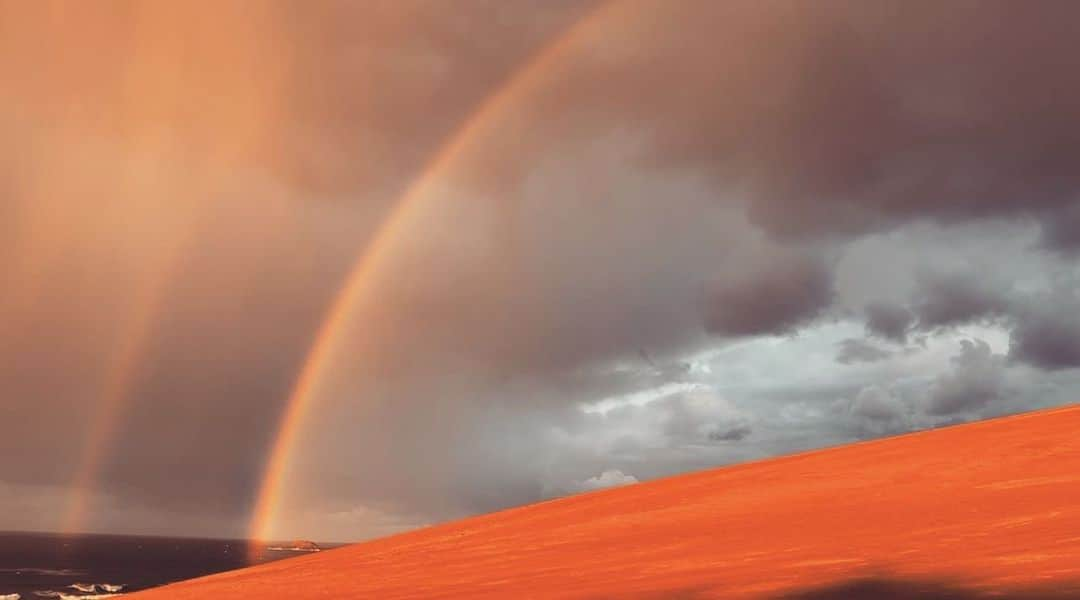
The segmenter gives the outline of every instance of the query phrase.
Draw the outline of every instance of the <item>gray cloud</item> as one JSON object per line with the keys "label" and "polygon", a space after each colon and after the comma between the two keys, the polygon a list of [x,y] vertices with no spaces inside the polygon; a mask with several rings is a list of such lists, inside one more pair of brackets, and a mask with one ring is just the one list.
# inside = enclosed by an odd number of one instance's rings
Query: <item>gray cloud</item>
{"label": "gray cloud", "polygon": [[885,381],[868,385],[858,390],[854,397],[839,402],[837,407],[841,417],[832,427],[841,429],[848,428],[859,439],[873,438],[878,436],[899,434],[930,426],[933,422],[917,412],[913,406],[903,398],[900,391],[884,385]]}
{"label": "gray cloud", "polygon": [[926,272],[919,278],[914,309],[920,329],[927,330],[958,325],[1002,315],[1008,310],[1008,302],[1005,295],[990,284],[973,273],[967,272],[956,274]]}
{"label": "gray cloud", "polygon": [[869,304],[865,307],[866,325],[868,332],[885,339],[898,342],[905,342],[910,327],[914,321],[914,316],[908,309],[895,304],[878,302]]}
{"label": "gray cloud", "polygon": [[754,431],[749,426],[743,425],[738,425],[728,428],[721,428],[711,427],[707,434],[708,440],[721,442],[734,441],[741,441],[750,435]]}
{"label": "gray cloud", "polygon": [[[1072,108],[1080,97],[1080,80],[1072,27],[1080,8],[1059,2],[1033,11],[1009,1],[908,4],[903,9],[841,0],[811,6],[692,2],[626,11],[626,21],[650,20],[648,35],[607,40],[619,48],[621,60],[582,61],[570,82],[560,87],[547,110],[584,111],[594,128],[606,116],[619,128],[642,122],[654,142],[646,160],[656,166],[695,169],[750,192],[753,219],[776,234],[794,238],[875,231],[922,219],[948,224],[993,217],[1045,219],[1073,202],[1079,181],[1069,166],[1080,154],[1080,122]],[[717,41],[715,23],[724,23],[722,41]]]}
{"label": "gray cloud", "polygon": [[874,362],[890,357],[891,353],[876,346],[865,340],[854,338],[848,338],[840,342],[836,358],[837,362],[844,364],[852,364],[862,362]]}
{"label": "gray cloud", "polygon": [[902,405],[894,395],[878,386],[870,386],[861,390],[853,401],[850,408],[851,412],[854,416],[873,421],[891,421],[901,418],[904,413]]}
{"label": "gray cloud", "polygon": [[1074,299],[1057,294],[1035,300],[1019,311],[1012,333],[1009,355],[1011,359],[1049,370],[1056,370],[1080,367],[1080,307]]}
{"label": "gray cloud", "polygon": [[707,290],[706,327],[711,333],[728,336],[746,336],[788,333],[818,317],[832,302],[832,285],[831,272],[823,262],[810,258],[797,257],[775,265],[765,264],[758,273],[716,283]]}
{"label": "gray cloud", "polygon": [[[981,278],[973,272],[945,273],[924,271],[916,279],[917,283],[913,296],[913,313],[917,330],[931,332],[967,324],[995,321],[1010,332],[1010,359],[1048,370],[1066,369],[1080,366],[1080,322],[1075,317],[1077,310],[1076,290],[1071,283],[1041,293],[1023,293],[1005,287],[991,279]],[[838,358],[856,359],[863,354],[860,340],[846,341]],[[874,331],[883,327],[881,323],[873,324],[874,318],[886,320],[884,307],[875,309],[878,314],[872,316],[868,306],[868,329]],[[896,304],[887,308],[897,315],[895,325],[906,322],[901,315],[913,314]]]}
{"label": "gray cloud", "polygon": [[1041,246],[1046,249],[1063,255],[1067,257],[1074,258],[1080,250],[1080,201],[1074,201],[1064,209],[1043,217],[1041,222],[1042,232]]}
{"label": "gray cloud", "polygon": [[950,415],[980,408],[999,398],[1003,392],[1003,372],[1004,356],[993,354],[989,344],[980,340],[963,340],[960,353],[951,359],[954,366],[952,371],[938,378],[926,404],[926,412],[931,415]]}

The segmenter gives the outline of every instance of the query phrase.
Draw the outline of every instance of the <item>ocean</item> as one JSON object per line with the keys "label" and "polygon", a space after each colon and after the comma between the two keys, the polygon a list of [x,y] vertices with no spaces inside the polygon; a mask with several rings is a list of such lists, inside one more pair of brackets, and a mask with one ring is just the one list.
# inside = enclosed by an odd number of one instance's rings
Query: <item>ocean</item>
{"label": "ocean", "polygon": [[110,597],[178,581],[304,554],[308,552],[277,548],[264,550],[254,561],[248,561],[246,541],[240,540],[216,540],[156,537],[101,535],[66,536],[44,533],[0,533],[0,600],[36,600],[40,598],[87,599]]}

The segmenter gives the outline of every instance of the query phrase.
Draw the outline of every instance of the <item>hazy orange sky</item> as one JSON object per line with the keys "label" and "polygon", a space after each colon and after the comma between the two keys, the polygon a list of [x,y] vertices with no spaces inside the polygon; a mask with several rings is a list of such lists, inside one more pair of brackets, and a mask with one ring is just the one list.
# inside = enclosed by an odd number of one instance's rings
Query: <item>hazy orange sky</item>
{"label": "hazy orange sky", "polygon": [[[318,359],[269,534],[325,540],[359,539],[463,515],[740,460],[1073,401],[1080,386],[1080,279],[1074,262],[1080,246],[1080,74],[1080,7],[1066,2],[785,3],[635,0],[423,2],[0,2],[0,424],[0,528],[244,536],[287,405],[311,356]],[[311,352],[342,289],[377,245],[377,266],[363,271],[362,292],[340,303],[329,352]]]}

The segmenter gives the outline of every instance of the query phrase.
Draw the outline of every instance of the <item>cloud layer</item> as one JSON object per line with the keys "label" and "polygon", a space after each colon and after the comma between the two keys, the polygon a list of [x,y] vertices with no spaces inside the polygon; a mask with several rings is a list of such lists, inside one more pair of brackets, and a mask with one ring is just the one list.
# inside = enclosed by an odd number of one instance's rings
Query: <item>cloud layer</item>
{"label": "cloud layer", "polygon": [[326,307],[400,195],[478,107],[546,46],[586,19],[561,59],[530,75],[530,90],[498,113],[429,186],[420,211],[394,239],[326,374],[296,456],[282,536],[354,538],[606,485],[1074,400],[1080,356],[1080,280],[1072,260],[1079,242],[1080,73],[1075,4],[992,1],[890,6],[836,0],[807,5],[746,2],[522,2],[432,3],[265,5],[250,14],[237,2],[209,22],[197,7],[85,6],[65,21],[28,5],[0,9],[0,233],[0,385],[0,421],[20,424],[0,438],[0,485],[0,515],[25,515],[26,497],[61,511],[91,424],[121,371],[121,404],[98,481],[92,528],[214,535],[241,534],[278,417]]}

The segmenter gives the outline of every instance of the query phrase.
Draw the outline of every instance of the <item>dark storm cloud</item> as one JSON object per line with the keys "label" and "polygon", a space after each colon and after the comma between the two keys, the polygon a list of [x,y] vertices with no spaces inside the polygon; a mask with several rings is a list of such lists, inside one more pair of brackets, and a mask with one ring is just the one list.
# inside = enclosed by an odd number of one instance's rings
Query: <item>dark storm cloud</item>
{"label": "dark storm cloud", "polygon": [[1049,297],[1036,299],[1028,306],[1020,308],[1011,334],[1009,355],[1011,359],[1048,370],[1058,370],[1080,367],[1080,306],[1075,299],[1056,294]]}
{"label": "dark storm cloud", "polygon": [[797,47],[808,51],[804,59],[788,56],[802,75],[776,112],[765,118],[767,137],[759,142],[762,174],[781,183],[760,182],[765,200],[755,209],[762,222],[781,232],[801,233],[850,227],[866,228],[906,219],[932,218],[946,223],[981,217],[1056,212],[1073,200],[1079,181],[1070,166],[1080,157],[1080,120],[1070,108],[1080,97],[1079,59],[1074,45],[1079,9],[1071,3],[1052,3],[1037,12],[1015,2],[916,3],[896,7],[834,2],[818,17],[810,17]]}
{"label": "dark storm cloud", "polygon": [[1000,316],[1008,312],[1008,301],[1005,294],[994,287],[992,283],[972,272],[952,273],[948,274],[931,272],[922,274],[918,279],[918,284],[916,289],[914,311],[918,321],[918,327],[923,330],[932,330]]}
{"label": "dark storm cloud", "polygon": [[1072,167],[1080,158],[1080,119],[1073,108],[1080,100],[1080,57],[1075,51],[1080,7],[1070,2],[1048,2],[1035,9],[1014,1],[872,3],[839,0],[809,4],[730,2],[631,3],[611,20],[627,25],[603,36],[595,57],[586,55],[535,105],[543,127],[527,138],[562,143],[597,130],[638,131],[649,141],[641,157],[647,166],[702,175],[745,194],[753,220],[775,234],[793,239],[874,232],[917,220],[951,224],[991,218],[1024,218],[1046,223],[1048,244],[1060,246],[1072,238],[1058,226],[1058,215],[1076,201],[1080,178]]}
{"label": "dark storm cloud", "polygon": [[905,307],[890,303],[879,302],[869,304],[865,307],[866,325],[868,332],[884,339],[902,343],[906,341],[908,331],[914,320],[914,315]]}
{"label": "dark storm cloud", "polygon": [[1074,258],[1080,253],[1080,201],[1075,201],[1067,209],[1045,216],[1042,221],[1042,234],[1041,245],[1048,250],[1059,253],[1067,257]]}
{"label": "dark storm cloud", "polygon": [[890,357],[891,353],[876,346],[865,340],[853,338],[843,340],[839,344],[839,349],[836,358],[837,362],[844,364],[852,364],[862,362],[874,362]]}
{"label": "dark storm cloud", "polygon": [[757,272],[741,277],[734,277],[709,286],[706,291],[705,321],[707,330],[714,334],[733,337],[788,333],[818,317],[831,304],[833,296],[831,272],[826,264],[814,258],[796,257],[782,260],[775,264],[766,264]]}

